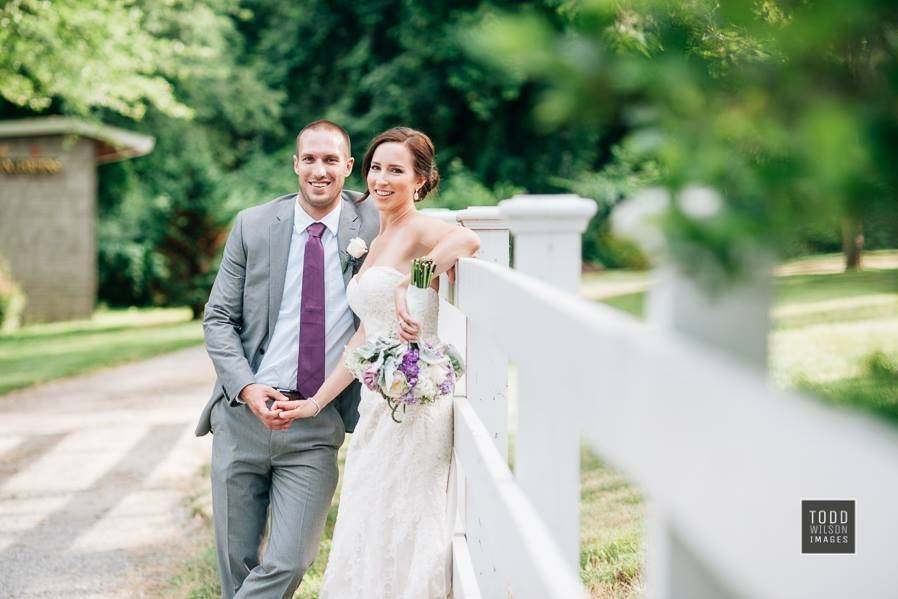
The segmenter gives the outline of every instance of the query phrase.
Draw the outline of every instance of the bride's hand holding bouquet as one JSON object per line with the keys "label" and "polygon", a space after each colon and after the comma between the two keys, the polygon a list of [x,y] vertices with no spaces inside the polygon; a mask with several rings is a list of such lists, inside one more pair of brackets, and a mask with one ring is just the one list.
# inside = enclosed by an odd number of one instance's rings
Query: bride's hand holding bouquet
{"label": "bride's hand holding bouquet", "polygon": [[425,257],[413,259],[410,274],[402,279],[397,286],[395,292],[396,314],[400,324],[398,333],[400,340],[409,343],[416,341],[420,332],[420,324],[412,315],[407,302],[409,289],[414,293],[426,293],[432,282],[436,269],[436,265],[432,258]]}
{"label": "bride's hand holding bouquet", "polygon": [[394,421],[401,422],[397,415],[400,410],[404,413],[408,406],[432,404],[442,398],[451,396],[457,379],[464,373],[464,364],[459,352],[450,344],[432,343],[419,340],[420,326],[411,316],[405,301],[405,293],[425,293],[429,289],[435,270],[434,262],[427,258],[413,260],[410,278],[411,286],[406,279],[397,290],[397,315],[400,321],[399,338],[380,336],[373,338],[346,355],[345,364],[349,371],[370,390],[379,393],[388,403]]}

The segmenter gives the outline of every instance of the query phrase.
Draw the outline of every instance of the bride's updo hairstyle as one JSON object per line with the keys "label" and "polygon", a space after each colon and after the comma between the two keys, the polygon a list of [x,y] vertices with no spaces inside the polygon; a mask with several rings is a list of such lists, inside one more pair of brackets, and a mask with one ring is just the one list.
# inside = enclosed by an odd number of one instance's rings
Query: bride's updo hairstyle
{"label": "bride's updo hairstyle", "polygon": [[[380,134],[372,140],[365,153],[362,164],[362,176],[367,177],[374,153],[378,146],[384,143],[399,143],[405,145],[411,154],[413,161],[413,168],[416,175],[425,179],[424,184],[419,188],[417,201],[421,201],[431,192],[436,190],[441,179],[435,161],[435,148],[430,138],[423,132],[407,127],[394,127]],[[359,201],[366,199],[371,193],[367,189]]]}

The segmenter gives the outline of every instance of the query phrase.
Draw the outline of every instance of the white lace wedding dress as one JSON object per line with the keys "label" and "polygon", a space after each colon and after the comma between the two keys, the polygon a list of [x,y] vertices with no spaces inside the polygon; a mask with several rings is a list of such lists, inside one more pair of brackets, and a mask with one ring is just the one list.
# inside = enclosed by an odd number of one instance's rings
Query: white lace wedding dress
{"label": "white lace wedding dress", "polygon": [[[427,406],[410,406],[404,414],[398,413],[401,423],[393,422],[386,400],[363,386],[359,409],[360,417],[349,445],[333,542],[320,594],[321,599],[443,599],[449,595],[451,584],[450,544],[454,506],[448,491],[452,445],[452,403],[446,399]],[[368,336],[395,334],[399,324],[395,315],[394,288],[403,274],[391,267],[373,266],[350,281],[347,291],[350,306],[361,320]],[[409,310],[421,322],[421,340],[436,341],[439,302],[437,294],[431,290],[409,289]]]}

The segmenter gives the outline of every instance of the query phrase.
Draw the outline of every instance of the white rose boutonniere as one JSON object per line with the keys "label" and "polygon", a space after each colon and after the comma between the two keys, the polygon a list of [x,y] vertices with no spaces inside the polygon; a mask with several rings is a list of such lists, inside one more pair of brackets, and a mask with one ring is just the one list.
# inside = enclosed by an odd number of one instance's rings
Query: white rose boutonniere
{"label": "white rose boutonniere", "polygon": [[348,256],[348,258],[343,266],[344,273],[350,266],[354,271],[360,263],[363,256],[369,251],[366,243],[361,237],[355,237],[350,241],[345,250]]}
{"label": "white rose boutonniere", "polygon": [[354,237],[349,243],[346,249],[347,252],[352,258],[359,259],[368,251],[368,247],[363,239],[359,237]]}

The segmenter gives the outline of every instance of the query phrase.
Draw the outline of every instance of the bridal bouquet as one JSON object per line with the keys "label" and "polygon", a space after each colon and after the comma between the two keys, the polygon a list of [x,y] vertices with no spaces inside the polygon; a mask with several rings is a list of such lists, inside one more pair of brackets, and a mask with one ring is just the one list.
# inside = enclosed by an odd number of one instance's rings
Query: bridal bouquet
{"label": "bridal bouquet", "polygon": [[[388,402],[394,422],[402,422],[396,415],[400,411],[405,412],[407,406],[431,404],[443,397],[452,395],[456,381],[464,372],[464,364],[459,352],[450,344],[418,342],[406,343],[392,337],[376,336],[346,355],[345,363],[350,372],[370,390],[377,392]],[[433,262],[426,258],[413,260],[411,282],[415,287],[428,288],[434,272]]]}

